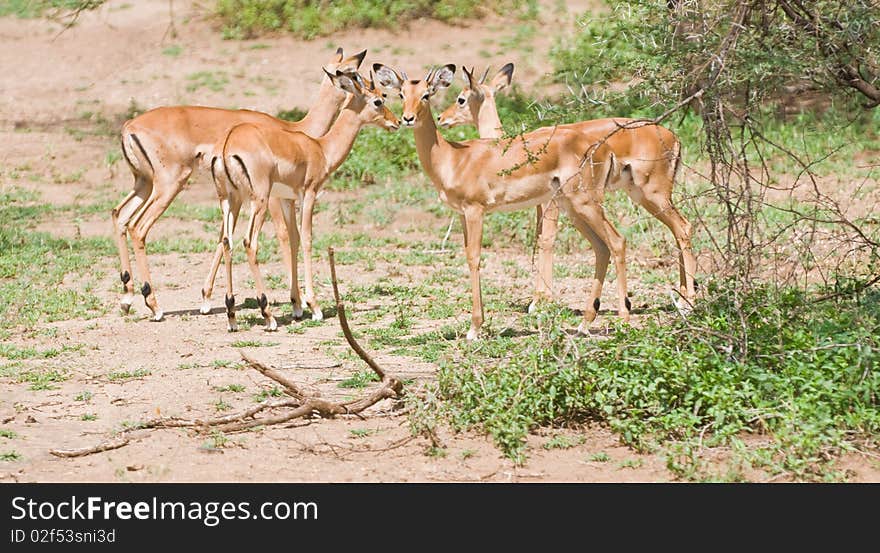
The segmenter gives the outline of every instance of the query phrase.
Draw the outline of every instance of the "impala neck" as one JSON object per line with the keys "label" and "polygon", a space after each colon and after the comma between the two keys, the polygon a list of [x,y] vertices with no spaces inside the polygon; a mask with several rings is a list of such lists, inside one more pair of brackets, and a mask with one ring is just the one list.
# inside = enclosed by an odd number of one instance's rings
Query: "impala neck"
{"label": "impala neck", "polygon": [[345,104],[336,120],[325,134],[317,139],[323,151],[329,173],[335,171],[347,157],[351,150],[358,133],[363,124],[360,115],[361,110],[365,107],[362,99],[351,95],[349,99]]}
{"label": "impala neck", "polygon": [[486,95],[479,107],[476,114],[473,115],[480,138],[499,138],[503,136],[503,129],[497,109],[494,97]]}
{"label": "impala neck", "polygon": [[449,144],[438,131],[434,122],[434,117],[430,107],[426,107],[428,114],[421,114],[417,116],[414,128],[414,135],[416,148],[421,165],[435,185],[442,187],[443,181],[437,170],[445,153],[449,151]]}
{"label": "impala neck", "polygon": [[320,137],[329,131],[341,104],[345,101],[346,93],[332,84],[325,75],[322,80],[317,98],[306,114],[297,124],[299,131],[313,137]]}

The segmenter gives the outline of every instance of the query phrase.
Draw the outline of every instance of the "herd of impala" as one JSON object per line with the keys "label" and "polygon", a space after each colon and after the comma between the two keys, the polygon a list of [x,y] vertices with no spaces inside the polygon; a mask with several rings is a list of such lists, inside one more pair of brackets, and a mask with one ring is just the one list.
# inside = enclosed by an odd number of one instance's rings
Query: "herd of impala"
{"label": "herd of impala", "polygon": [[[680,295],[689,303],[695,299],[694,273],[697,265],[691,248],[691,225],[672,204],[672,190],[682,147],[674,134],[661,126],[623,118],[604,119],[542,128],[505,138],[495,103],[495,95],[510,84],[515,66],[507,64],[488,82],[488,69],[480,79],[464,67],[465,85],[455,102],[435,120],[443,127],[474,123],[481,138],[451,143],[438,132],[430,102],[432,96],[452,84],[456,66],[448,65],[433,69],[422,79],[409,79],[406,73],[376,62],[366,79],[359,71],[367,51],[346,58],[341,47],[326,66],[318,97],[302,121],[288,122],[260,112],[192,106],[158,107],[124,123],[121,135],[122,151],[134,177],[134,188],[111,212],[121,264],[122,311],[129,312],[135,291],[127,238],[131,238],[144,298],[156,322],[163,318],[150,277],[145,244],[149,230],[199,167],[210,170],[223,213],[220,237],[202,292],[202,313],[209,313],[215,277],[223,260],[226,271],[228,331],[236,330],[231,250],[233,234],[243,203],[250,206],[243,242],[267,331],[277,329],[257,259],[258,238],[268,210],[272,217],[288,272],[294,318],[303,317],[303,298],[315,320],[323,318],[315,292],[312,259],[312,217],[320,188],[348,155],[361,127],[371,124],[394,132],[401,124],[413,128],[418,159],[444,202],[461,216],[472,295],[471,325],[466,339],[476,339],[483,321],[480,269],[483,218],[487,213],[537,207],[539,255],[535,290],[530,310],[551,296],[552,252],[560,207],[591,245],[596,259],[594,280],[578,331],[585,332],[596,316],[609,261],[614,257],[619,317],[628,320],[631,306],[627,293],[625,241],[607,217],[602,207],[605,190],[621,189],[671,230],[679,250]],[[401,96],[404,110],[400,119],[385,106],[388,91]],[[303,243],[304,299],[298,285],[298,248]],[[301,216],[297,224],[297,202]]]}

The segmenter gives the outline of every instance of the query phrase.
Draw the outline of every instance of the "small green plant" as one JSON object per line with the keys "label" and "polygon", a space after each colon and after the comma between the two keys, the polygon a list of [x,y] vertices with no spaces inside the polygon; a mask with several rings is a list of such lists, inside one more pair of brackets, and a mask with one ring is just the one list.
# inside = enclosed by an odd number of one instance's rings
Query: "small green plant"
{"label": "small green plant", "polygon": [[430,457],[437,458],[445,458],[448,453],[446,448],[434,446],[430,446],[425,450],[425,454]]}
{"label": "small green plant", "polygon": [[212,450],[221,449],[227,446],[230,442],[229,438],[222,432],[216,430],[211,433],[210,437],[202,446],[203,450],[204,449]]}
{"label": "small green plant", "polygon": [[338,387],[343,388],[364,388],[371,382],[377,382],[380,380],[377,374],[370,369],[365,369],[356,373],[351,377],[340,382],[339,381]]}
{"label": "small green plant", "polygon": [[22,455],[16,451],[12,450],[4,453],[0,453],[0,461],[7,462],[13,462],[18,461],[22,459]]}
{"label": "small green plant", "polygon": [[108,373],[107,377],[108,381],[113,382],[125,381],[135,379],[143,378],[152,374],[151,371],[144,369],[139,369],[132,371],[117,371]]}
{"label": "small green plant", "polygon": [[281,389],[276,386],[271,387],[273,388],[261,390],[262,391],[254,395],[253,398],[255,402],[262,402],[266,400],[271,397],[280,397],[285,394]]}
{"label": "small green plant", "polygon": [[603,452],[598,452],[593,454],[589,457],[589,461],[594,462],[599,462],[604,463],[610,461],[610,457],[607,453]]}
{"label": "small green plant", "polygon": [[376,432],[371,429],[361,428],[363,429],[353,429],[349,430],[350,434],[355,438],[361,439],[366,437]]}
{"label": "small green plant", "polygon": [[258,347],[272,347],[280,344],[277,342],[264,342],[256,340],[237,340],[229,344],[235,348]]}
{"label": "small green plant", "polygon": [[618,464],[618,468],[628,468],[633,469],[641,467],[643,464],[643,459],[626,459]]}
{"label": "small green plant", "polygon": [[461,450],[460,457],[462,460],[466,460],[472,458],[476,453],[476,451],[471,449],[466,449],[462,451]]}
{"label": "small green plant", "polygon": [[9,439],[13,439],[17,437],[17,435],[14,431],[6,429],[0,429],[0,437]]}
{"label": "small green plant", "polygon": [[222,398],[215,401],[213,405],[216,411],[221,412],[226,411],[232,408],[232,406],[225,402]]}
{"label": "small green plant", "polygon": [[584,436],[571,437],[560,434],[553,437],[544,443],[542,447],[547,450],[554,449],[568,449],[583,444],[585,440]]}
{"label": "small green plant", "polygon": [[98,419],[98,418],[97,414],[93,413],[86,413],[81,416],[81,420],[84,421],[94,421]]}
{"label": "small green plant", "polygon": [[224,386],[214,386],[215,391],[221,392],[225,392],[240,393],[245,391],[245,386],[238,384],[231,384]]}
{"label": "small green plant", "polygon": [[76,401],[82,402],[86,402],[90,401],[93,396],[91,392],[86,390],[81,392],[73,398]]}

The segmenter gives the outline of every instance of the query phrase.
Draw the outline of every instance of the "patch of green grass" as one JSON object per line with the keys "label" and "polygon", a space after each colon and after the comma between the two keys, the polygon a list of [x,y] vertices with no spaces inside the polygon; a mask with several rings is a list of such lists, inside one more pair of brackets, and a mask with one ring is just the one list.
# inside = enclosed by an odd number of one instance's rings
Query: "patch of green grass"
{"label": "patch of green grass", "polygon": [[237,340],[229,344],[233,347],[238,348],[244,348],[248,347],[252,348],[257,347],[272,347],[280,344],[277,342],[266,342],[255,340]]}
{"label": "patch of green grass", "polygon": [[598,452],[591,455],[588,460],[592,462],[600,462],[604,463],[610,461],[610,457],[607,453],[603,452]]}
{"label": "patch of green grass", "polygon": [[221,412],[226,411],[232,408],[232,406],[225,402],[222,398],[215,401],[213,405],[216,411]]}
{"label": "patch of green grass", "polygon": [[42,350],[28,347],[22,348],[12,344],[0,344],[0,356],[10,359],[45,359],[57,357],[63,353],[82,350],[84,346],[81,344],[74,346],[63,345],[60,349],[54,348],[50,348]]}
{"label": "patch of green grass", "polygon": [[81,416],[81,420],[84,421],[94,421],[98,419],[98,415],[95,413],[86,413]]}
{"label": "patch of green grass", "polygon": [[568,449],[584,443],[585,439],[583,436],[572,437],[560,434],[553,437],[545,442],[542,447],[547,450],[556,449]]}
{"label": "patch of green grass", "polygon": [[363,429],[353,429],[349,430],[350,434],[355,438],[361,439],[375,433],[375,430],[362,428]]}
{"label": "patch of green grass", "polygon": [[194,92],[202,88],[207,88],[212,91],[216,92],[220,92],[224,90],[226,86],[230,81],[226,71],[199,71],[185,76],[189,83],[186,87],[187,92]]}
{"label": "patch of green grass", "polygon": [[225,386],[215,386],[214,389],[219,392],[225,392],[240,393],[245,391],[245,386],[238,384],[230,384]]}
{"label": "patch of green grass", "polygon": [[643,464],[643,459],[626,459],[618,464],[618,468],[628,468],[633,469],[641,467]]}
{"label": "patch of green grass", "polygon": [[[726,446],[734,451],[732,463],[804,479],[835,477],[834,460],[839,452],[875,445],[880,426],[880,374],[872,369],[880,360],[880,290],[863,291],[861,298],[815,303],[813,295],[792,289],[757,286],[747,293],[709,282],[706,302],[699,303],[686,321],[663,314],[647,318],[639,328],[612,322],[610,335],[602,340],[574,337],[565,332],[572,316],[562,311],[544,310],[531,321],[542,331],[514,339],[491,333],[478,345],[456,344],[453,355],[443,355],[435,389],[426,395],[427,407],[457,428],[478,428],[488,433],[508,456],[520,462],[525,460],[525,436],[536,427],[591,419],[605,424],[636,451],[663,451],[671,471],[688,478],[712,477],[703,452]],[[757,431],[769,437],[769,444],[746,448],[740,436]],[[431,420],[414,417],[411,421],[416,431]]]}
{"label": "patch of green grass", "polygon": [[95,270],[95,260],[107,256],[115,255],[115,248],[109,238],[84,238],[74,239],[56,238],[46,233],[32,231],[32,227],[51,212],[51,206],[41,201],[35,193],[15,188],[8,188],[0,192],[0,250],[5,252],[0,258],[0,328],[11,328],[21,325],[31,329],[39,322],[49,322],[83,317],[88,318],[102,314],[107,310],[101,299],[88,288],[82,289],[62,283],[67,275],[87,276]]}
{"label": "patch of green grass", "polygon": [[74,399],[76,401],[82,402],[86,402],[90,401],[93,396],[93,394],[89,391],[84,391],[75,396]]}
{"label": "patch of green grass", "polygon": [[0,429],[0,437],[8,439],[14,439],[18,437],[17,433],[11,430],[5,429]]}
{"label": "patch of green grass", "polygon": [[121,371],[108,373],[107,378],[108,381],[113,382],[124,381],[141,378],[151,375],[151,371],[144,369],[138,369],[133,371]]}
{"label": "patch of green grass", "polygon": [[343,388],[364,388],[371,382],[377,382],[380,380],[378,376],[374,371],[365,369],[354,374],[353,376],[338,383],[338,387]]}
{"label": "patch of green grass", "polygon": [[27,370],[18,374],[17,382],[22,383],[30,383],[29,390],[38,391],[53,390],[58,388],[53,383],[63,382],[69,377],[65,374],[56,370],[46,370],[34,369],[32,370]]}
{"label": "patch of green grass", "polygon": [[6,452],[0,453],[0,461],[7,462],[12,462],[19,461],[23,458],[21,454],[13,450]]}
{"label": "patch of green grass", "polygon": [[162,54],[169,57],[175,58],[179,56],[183,51],[183,47],[179,45],[170,45],[162,50]]}
{"label": "patch of green grass", "polygon": [[253,395],[253,400],[258,403],[266,400],[271,397],[280,397],[284,395],[284,393],[278,386],[274,386],[271,388],[262,390],[257,394]]}
{"label": "patch of green grass", "polygon": [[478,17],[490,11],[526,13],[536,13],[538,2],[518,0],[493,0],[489,2],[479,2],[475,0],[395,0],[388,1],[372,0],[331,0],[317,4],[304,0],[216,0],[215,11],[224,24],[223,33],[226,38],[249,38],[267,32],[286,31],[307,39],[330,34],[352,27],[383,28],[404,24],[413,19],[425,17],[448,21]]}

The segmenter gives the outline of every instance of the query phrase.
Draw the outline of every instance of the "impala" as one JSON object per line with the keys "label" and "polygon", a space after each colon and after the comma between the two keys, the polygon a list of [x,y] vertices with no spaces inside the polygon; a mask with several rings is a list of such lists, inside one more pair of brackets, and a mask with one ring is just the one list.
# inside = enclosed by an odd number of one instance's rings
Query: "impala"
{"label": "impala", "polygon": [[[143,282],[141,291],[155,321],[163,320],[163,312],[157,301],[147,262],[145,241],[149,230],[183,188],[195,169],[206,168],[214,144],[223,138],[232,126],[245,122],[320,136],[327,131],[346,96],[344,92],[324,78],[317,99],[305,117],[299,122],[287,122],[261,112],[193,106],[180,106],[156,108],[126,122],[121,133],[122,152],[134,176],[134,188],[112,211],[114,232],[121,263],[120,277],[123,284],[123,296],[120,303],[124,314],[129,311],[134,298],[134,283],[126,236],[130,234],[139,274]],[[340,47],[327,67],[331,70],[356,71],[363,61],[366,51],[345,59]],[[218,244],[209,274],[202,290],[203,302],[202,313],[210,312],[210,300],[214,279],[222,254],[222,244]],[[288,239],[279,202],[273,199],[269,206],[282,246]],[[282,247],[285,265],[290,266],[289,249]]]}
{"label": "impala", "polygon": [[622,174],[611,150],[605,144],[598,144],[571,130],[549,128],[504,140],[478,139],[457,143],[446,141],[437,131],[429,100],[437,91],[450,85],[456,68],[449,65],[430,71],[424,79],[412,80],[388,66],[374,64],[373,69],[380,86],[397,90],[403,99],[403,124],[414,128],[416,148],[420,162],[444,202],[464,217],[464,242],[471,279],[472,309],[468,340],[476,339],[483,321],[483,313],[479,273],[483,219],[486,213],[530,207],[556,199],[571,218],[575,226],[592,244],[597,258],[593,288],[579,330],[585,332],[596,314],[610,254],[614,255],[617,274],[619,314],[626,321],[629,317],[630,303],[626,293],[625,240],[607,219],[601,204],[605,186],[610,181],[628,178]]}
{"label": "impala", "polygon": [[211,162],[224,220],[222,242],[227,274],[227,290],[226,301],[229,331],[236,331],[230,242],[243,199],[250,199],[251,209],[243,244],[257,290],[258,302],[268,331],[276,330],[277,324],[269,308],[257,257],[258,238],[271,194],[285,196],[283,214],[288,227],[292,280],[291,296],[295,315],[302,313],[302,301],[297,281],[297,253],[299,236],[296,231],[294,202],[302,201],[302,235],[306,293],[306,300],[313,312],[320,313],[311,282],[311,249],[312,235],[311,214],[318,191],[327,179],[348,156],[359,131],[366,124],[396,131],[400,122],[385,104],[383,94],[375,89],[372,77],[367,84],[357,72],[344,73],[337,70],[333,75],[327,73],[330,83],[348,93],[348,99],[330,130],[318,139],[302,133],[250,123],[242,123],[231,129]]}
{"label": "impala", "polygon": [[[629,168],[633,179],[621,182],[625,191],[636,204],[640,205],[669,228],[672,232],[679,250],[680,295],[691,305],[695,297],[694,274],[697,266],[691,247],[692,226],[672,204],[672,192],[680,158],[680,142],[672,132],[661,126],[652,124],[644,125],[635,119],[613,118],[586,121],[560,126],[601,140],[609,146],[624,169]],[[497,138],[504,134],[496,106],[496,93],[510,84],[514,68],[513,63],[508,63],[487,83],[488,68],[480,80],[475,79],[473,73],[465,70],[465,86],[456,99],[437,119],[442,128],[466,124],[475,124],[482,138]],[[557,230],[558,208],[552,204],[538,207],[539,235],[538,242],[539,258],[535,294],[535,298],[529,308],[530,313],[539,300],[550,297],[552,286],[552,249]]]}

